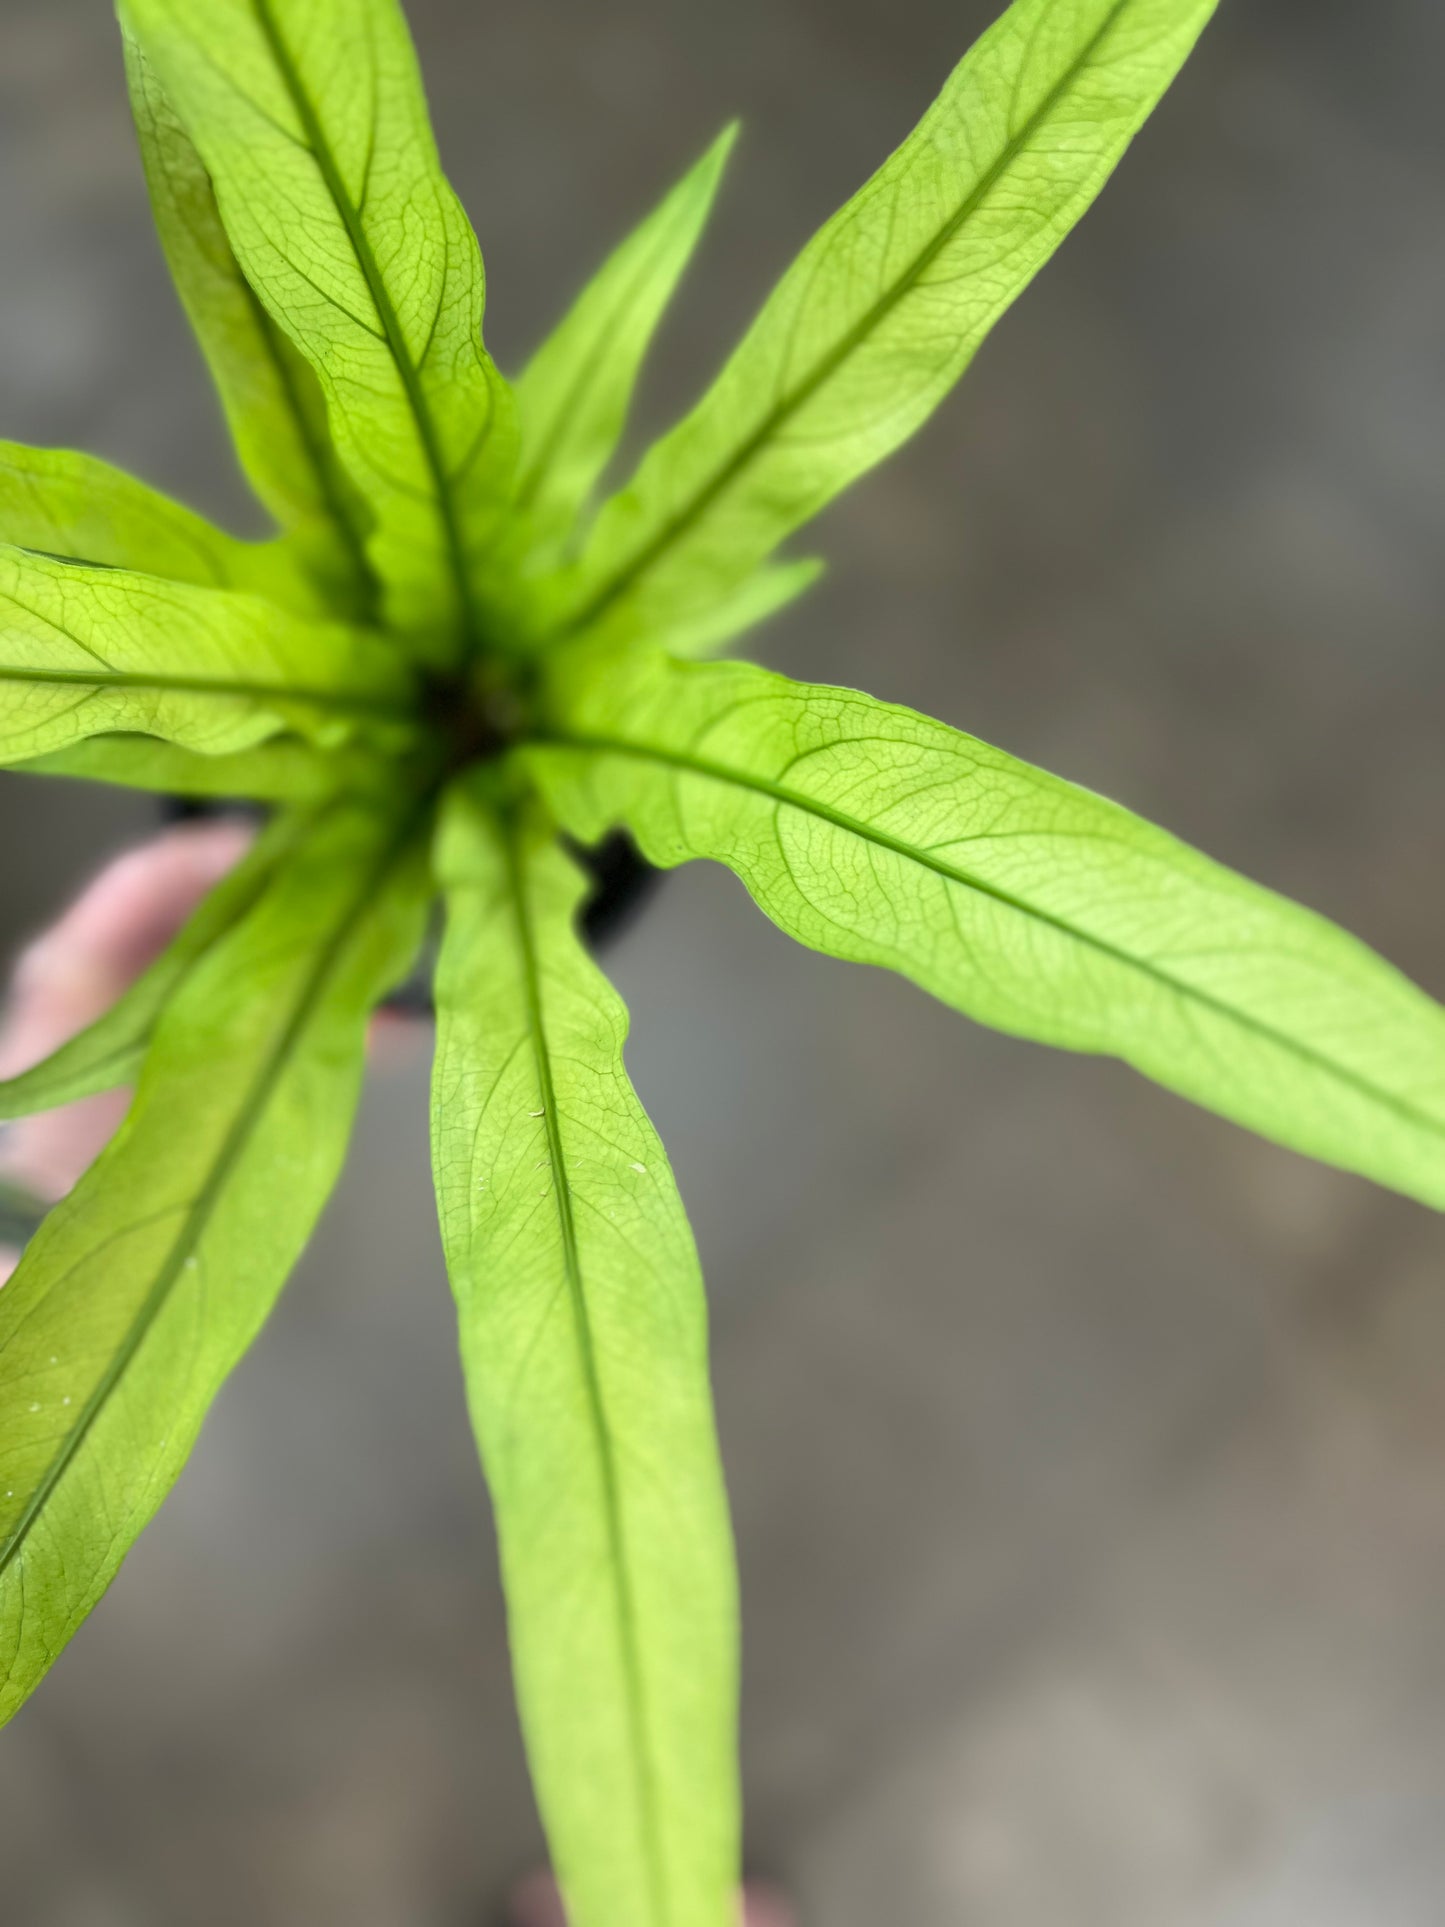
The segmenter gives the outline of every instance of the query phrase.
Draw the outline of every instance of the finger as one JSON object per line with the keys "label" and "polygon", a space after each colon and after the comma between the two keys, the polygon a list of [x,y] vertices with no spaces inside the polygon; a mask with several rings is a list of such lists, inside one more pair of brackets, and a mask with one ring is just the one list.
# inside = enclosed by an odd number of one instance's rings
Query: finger
{"label": "finger", "polygon": [[111,1006],[118,996],[171,942],[202,897],[239,860],[255,834],[249,824],[231,819],[176,826],[154,841],[115,860],[89,886],[57,922],[22,953],[15,970],[0,1043],[0,1076],[9,1076],[40,1059]]}
{"label": "finger", "polygon": [[[0,1076],[11,1076],[40,1060],[101,1015],[171,941],[202,898],[238,861],[255,834],[247,823],[229,819],[181,825],[111,863],[54,926],[28,948],[18,962],[0,1036]],[[47,1201],[63,1195],[100,1151],[124,1115],[129,1093],[112,1090],[15,1124],[0,1144],[0,1168]]]}

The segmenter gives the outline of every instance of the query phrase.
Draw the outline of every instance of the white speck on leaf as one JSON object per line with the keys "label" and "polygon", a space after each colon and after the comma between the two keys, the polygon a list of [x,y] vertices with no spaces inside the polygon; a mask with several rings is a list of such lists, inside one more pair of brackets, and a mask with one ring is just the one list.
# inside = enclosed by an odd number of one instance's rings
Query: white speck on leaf
{"label": "white speck on leaf", "polygon": [[647,1167],[642,1163],[638,1161],[632,1161],[630,1168],[636,1172],[643,1175],[647,1175]]}

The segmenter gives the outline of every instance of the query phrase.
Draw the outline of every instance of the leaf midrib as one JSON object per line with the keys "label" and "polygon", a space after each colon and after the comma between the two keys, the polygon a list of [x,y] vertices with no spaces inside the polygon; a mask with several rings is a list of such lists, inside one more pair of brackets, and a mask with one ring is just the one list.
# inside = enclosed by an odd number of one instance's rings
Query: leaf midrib
{"label": "leaf midrib", "polygon": [[202,1186],[188,1210],[177,1237],[113,1359],[85,1403],[21,1515],[9,1540],[0,1551],[0,1577],[8,1570],[161,1313],[189,1255],[195,1250],[230,1178],[320,1000],[341,953],[414,838],[417,818],[409,815],[404,828],[388,846],[381,861],[368,870],[365,884],[316,956],[315,967],[303,985],[289,1020],[249,1091]]}
{"label": "leaf midrib", "polygon": [[311,154],[347,234],[380,321],[410,409],[429,472],[460,612],[464,646],[473,651],[480,645],[482,628],[456,511],[429,402],[358,210],[351,201],[329,142],[274,13],[272,0],[252,0],[256,16],[304,131]]}
{"label": "leaf midrib", "polygon": [[1014,135],[954,212],[896,280],[820,360],[815,369],[770,408],[753,431],[680,509],[666,519],[656,534],[557,627],[550,640],[562,640],[589,627],[698,522],[722,492],[747,468],[784,424],[815,395],[903,299],[989,193],[1080,72],[1088,66],[1098,47],[1133,0],[1116,0],[1108,15],[1022,128]]}
{"label": "leaf midrib", "polygon": [[517,823],[511,818],[500,827],[522,968],[524,995],[543,1112],[543,1121],[552,1173],[567,1284],[585,1384],[589,1418],[602,1475],[611,1571],[614,1581],[626,1687],[627,1712],[654,1925],[664,1927],[669,1917],[657,1811],[656,1775],[648,1743],[646,1696],[626,1542],[623,1530],[616,1464],[591,1328],[549,1049],[543,1015],[540,970],[527,900]]}
{"label": "leaf midrib", "polygon": [[1165,990],[1248,1031],[1400,1117],[1406,1123],[1445,1138],[1445,1121],[1253,1015],[1019,896],[830,805],[773,780],[695,754],[603,734],[552,732],[539,738],[539,744],[628,756],[658,763],[768,797],[936,873],[945,880],[982,895],[1149,979]]}

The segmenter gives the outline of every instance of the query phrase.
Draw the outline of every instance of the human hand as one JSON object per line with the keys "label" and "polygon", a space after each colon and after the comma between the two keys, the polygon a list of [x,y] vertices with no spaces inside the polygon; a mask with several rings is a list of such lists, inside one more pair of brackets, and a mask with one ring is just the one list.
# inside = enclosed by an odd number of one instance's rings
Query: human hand
{"label": "human hand", "polygon": [[[60,919],[25,950],[16,965],[0,1026],[0,1077],[11,1077],[43,1059],[67,1039],[102,1015],[175,937],[200,900],[240,859],[255,835],[251,825],[233,818],[180,824],[145,845],[116,859],[86,888]],[[47,1205],[65,1194],[107,1143],[127,1109],[129,1092],[115,1089],[10,1124],[0,1138],[0,1178]],[[0,1245],[0,1284],[13,1272],[19,1252]]]}

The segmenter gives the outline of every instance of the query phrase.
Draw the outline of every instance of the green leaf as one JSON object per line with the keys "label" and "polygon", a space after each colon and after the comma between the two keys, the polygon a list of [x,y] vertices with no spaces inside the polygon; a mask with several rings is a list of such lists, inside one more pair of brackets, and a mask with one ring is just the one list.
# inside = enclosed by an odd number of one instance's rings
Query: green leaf
{"label": "green leaf", "polygon": [[126,0],[129,21],[209,171],[229,240],[251,286],[319,378],[336,451],[375,516],[368,554],[386,589],[391,621],[439,660],[449,661],[483,640],[485,619],[476,582],[508,498],[515,447],[510,395],[482,345],[483,269],[471,227],[440,170],[411,43],[395,0],[145,0]]}
{"label": "green leaf", "polygon": [[91,1094],[134,1082],[159,1014],[205,956],[244,918],[268,885],[284,852],[297,840],[299,820],[281,817],[273,823],[230,873],[203,900],[167,949],[122,995],[110,1009],[36,1065],[0,1083],[0,1118],[9,1120],[66,1105]]}
{"label": "green leaf", "polygon": [[227,238],[208,174],[123,14],[122,28],[129,93],[157,230],[177,290],[210,369],[241,465],[253,487],[280,527],[298,537],[295,546],[334,607],[359,617],[372,614],[375,590],[363,543],[370,517],[337,459],[326,423],[325,403],[317,378],[251,290]]}
{"label": "green leaf", "polygon": [[297,802],[313,801],[340,791],[378,790],[390,767],[382,759],[342,748],[324,750],[299,738],[281,737],[229,755],[206,755],[142,735],[98,735],[51,754],[11,765],[13,775],[87,780],[174,796]]}
{"label": "green leaf", "polygon": [[626,823],[655,863],[711,856],[733,867],[770,918],[799,940],[830,955],[892,967],[979,1021],[1056,1046],[1114,1054],[1170,1088],[1282,1143],[1445,1206],[1445,1010],[1361,944],[1319,917],[1235,875],[1116,805],[917,714],[848,690],[808,687],[745,665],[685,666],[627,675],[600,665],[558,713],[559,746],[534,756],[548,796],[569,830],[589,840],[612,822]]}
{"label": "green leaf", "polygon": [[458,1301],[468,1396],[497,1515],[517,1686],[534,1779],[573,1927],[723,1927],[733,1920],[738,1828],[734,1762],[736,1613],[728,1521],[710,1413],[704,1303],[694,1246],[664,1152],[623,1071],[624,1007],[583,951],[572,928],[583,880],[548,835],[495,821],[460,795],[451,802],[438,857],[448,916],[436,984],[439,1034],[433,1100],[434,1159],[445,1248]]}
{"label": "green leaf", "polygon": [[339,718],[399,716],[410,697],[409,677],[393,651],[373,635],[335,625],[306,624],[258,598],[202,589],[149,576],[63,564],[22,550],[0,547],[0,685],[6,688],[0,723],[0,764],[29,760],[102,732],[137,731],[211,754],[246,749],[290,723],[313,734],[335,734]]}
{"label": "green leaf", "polygon": [[133,1105],[117,1136],[70,1196],[47,1217],[0,1297],[0,1719],[16,1711],[95,1603],[178,1474],[214,1395],[259,1328],[311,1230],[339,1169],[361,1081],[367,1013],[404,972],[420,940],[425,893],[416,837],[376,814],[332,812],[277,873],[259,902],[192,970],[157,1025]]}
{"label": "green leaf", "polygon": [[0,542],[91,566],[121,568],[202,586],[261,594],[303,614],[323,614],[315,589],[299,565],[295,551],[284,542],[246,543],[227,535],[197,515],[98,458],[71,451],[38,450],[0,440]]}
{"label": "green leaf", "polygon": [[1212,14],[1216,0],[1018,0],[963,59],[918,127],[854,198],[818,232],[779,285],[718,379],[692,413],[649,452],[631,485],[604,508],[556,622],[562,634],[601,623],[652,637],[715,601],[793,530],[914,432],[962,374],[986,334],[1092,202]]}
{"label": "green leaf", "polygon": [[641,366],[659,323],[700,237],[738,130],[734,123],[601,267],[561,323],[539,349],[515,386],[521,438],[515,510],[526,516],[527,560],[555,559],[618,445]]}
{"label": "green leaf", "polygon": [[739,636],[758,627],[800,597],[818,581],[827,566],[818,558],[804,558],[783,563],[761,565],[714,603],[661,632],[654,640],[672,656],[701,657],[714,653]]}

